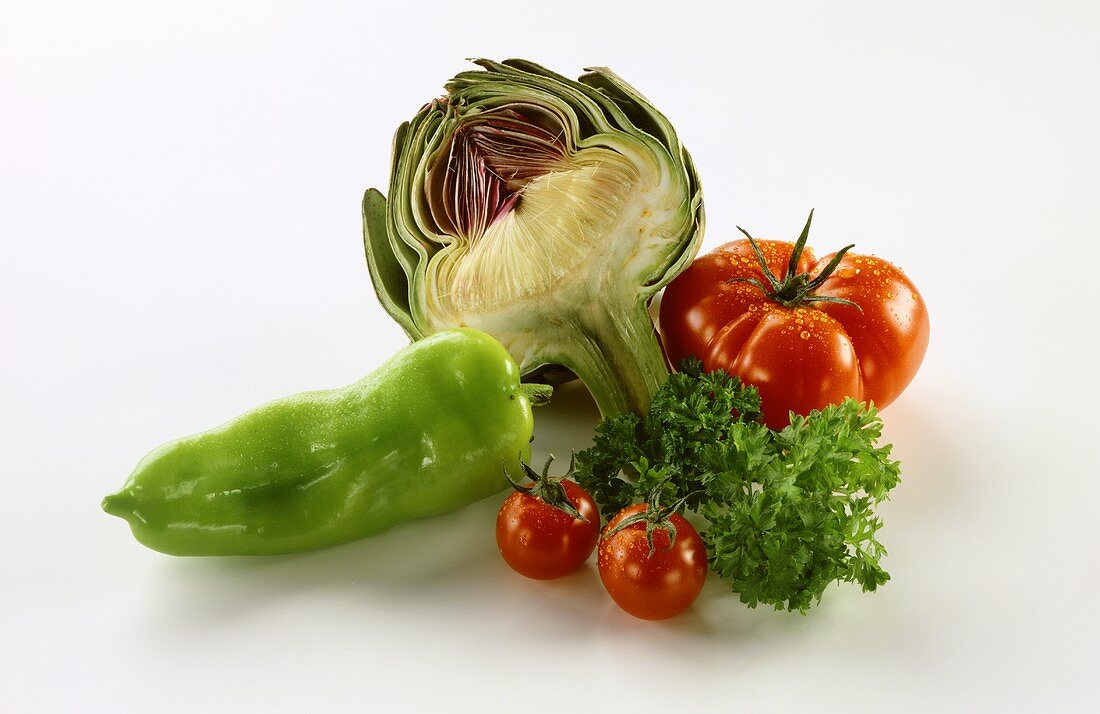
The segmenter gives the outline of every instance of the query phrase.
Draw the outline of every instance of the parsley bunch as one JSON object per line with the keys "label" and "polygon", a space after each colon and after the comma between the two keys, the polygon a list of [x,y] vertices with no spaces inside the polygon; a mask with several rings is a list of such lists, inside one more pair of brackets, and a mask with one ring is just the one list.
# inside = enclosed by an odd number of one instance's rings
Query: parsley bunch
{"label": "parsley bunch", "polygon": [[875,536],[883,523],[873,510],[899,481],[899,463],[890,459],[891,445],[876,446],[883,425],[874,408],[849,399],[806,416],[794,416],[790,425],[777,432],[759,423],[760,399],[757,390],[722,371],[703,373],[700,361],[691,359],[659,389],[645,418],[631,413],[601,420],[592,447],[576,454],[576,479],[609,515],[634,502],[656,499],[665,504],[679,500],[708,522],[702,532],[712,569],[729,582],[743,603],[753,608],[760,603],[805,614],[832,581],[858,582],[865,591],[872,591],[890,579],[878,562],[885,551]]}

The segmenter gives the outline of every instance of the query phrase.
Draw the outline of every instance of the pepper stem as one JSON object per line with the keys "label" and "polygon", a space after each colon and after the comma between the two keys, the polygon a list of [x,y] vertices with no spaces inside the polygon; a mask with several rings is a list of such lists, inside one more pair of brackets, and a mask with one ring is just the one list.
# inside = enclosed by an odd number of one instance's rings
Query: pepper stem
{"label": "pepper stem", "polygon": [[536,407],[548,404],[553,392],[553,387],[549,385],[538,383],[524,383],[520,385],[520,390],[527,396],[531,406]]}

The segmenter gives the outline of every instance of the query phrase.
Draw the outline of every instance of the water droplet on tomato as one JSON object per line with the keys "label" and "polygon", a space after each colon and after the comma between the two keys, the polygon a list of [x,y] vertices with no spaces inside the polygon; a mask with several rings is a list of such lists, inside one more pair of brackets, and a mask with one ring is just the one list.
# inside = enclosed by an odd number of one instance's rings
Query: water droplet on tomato
{"label": "water droplet on tomato", "polygon": [[802,331],[799,335],[801,339],[806,340],[810,339],[810,333],[807,331]]}
{"label": "water droplet on tomato", "polygon": [[860,273],[860,269],[850,266],[845,266],[838,269],[835,273],[836,276],[842,278],[851,278]]}

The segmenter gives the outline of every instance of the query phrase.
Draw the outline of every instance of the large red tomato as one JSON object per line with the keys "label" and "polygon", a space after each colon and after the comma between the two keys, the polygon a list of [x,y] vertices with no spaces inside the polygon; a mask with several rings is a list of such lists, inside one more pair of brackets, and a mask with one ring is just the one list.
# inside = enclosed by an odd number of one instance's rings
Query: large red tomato
{"label": "large red tomato", "polygon": [[914,284],[895,265],[875,257],[841,252],[817,260],[805,244],[809,221],[798,243],[747,239],[728,243],[697,259],[667,287],[660,308],[659,321],[666,353],[674,367],[686,356],[698,356],[706,370],[724,369],[758,388],[765,423],[775,429],[789,424],[789,410],[802,415],[850,397],[885,407],[903,391],[918,370],[929,342],[929,321],[926,307]]}

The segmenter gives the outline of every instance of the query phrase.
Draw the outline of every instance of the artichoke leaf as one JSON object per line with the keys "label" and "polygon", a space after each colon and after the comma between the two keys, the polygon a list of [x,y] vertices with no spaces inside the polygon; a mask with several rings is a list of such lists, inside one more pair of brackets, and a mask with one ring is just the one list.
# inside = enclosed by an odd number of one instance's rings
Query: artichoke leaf
{"label": "artichoke leaf", "polygon": [[369,189],[364,196],[362,208],[364,232],[364,243],[368,257],[368,265],[373,285],[380,303],[414,341],[423,337],[412,319],[407,275],[390,243],[387,225],[386,200],[377,189]]}

